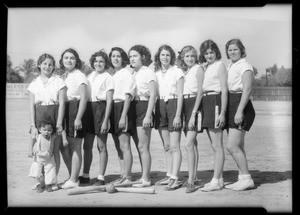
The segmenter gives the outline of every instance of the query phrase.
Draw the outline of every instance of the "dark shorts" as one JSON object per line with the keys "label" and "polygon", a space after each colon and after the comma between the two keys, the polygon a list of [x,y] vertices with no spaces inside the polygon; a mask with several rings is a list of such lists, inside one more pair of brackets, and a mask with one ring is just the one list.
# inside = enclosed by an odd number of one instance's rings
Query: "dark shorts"
{"label": "dark shorts", "polygon": [[[217,107],[215,106],[218,106],[218,113],[217,113],[219,116],[221,109],[221,93],[217,94],[203,96],[202,101],[201,110],[202,108],[202,128],[205,129],[209,129],[207,128],[214,129],[215,129],[215,120],[216,122],[215,112]],[[221,129],[225,129],[227,127],[225,126]]]}
{"label": "dark shorts", "polygon": [[[184,124],[183,131],[189,131],[188,126],[189,121],[192,115],[192,113],[196,99],[196,97],[191,97],[193,98],[187,98],[183,99],[183,111]],[[195,116],[196,118],[195,123],[197,126],[198,120],[198,114],[196,114]],[[195,125],[195,129],[196,131],[196,127]]]}
{"label": "dark shorts", "polygon": [[[229,93],[228,96],[228,103],[226,115],[227,121],[227,127],[232,128],[237,128],[240,126],[237,126],[234,122],[234,118],[239,104],[241,99],[242,93]],[[241,128],[244,130],[249,131],[254,121],[255,117],[255,111],[252,104],[251,100],[250,99],[244,109],[244,117]]]}
{"label": "dark shorts", "polygon": [[[148,106],[148,101],[140,100],[135,100],[131,102],[131,106],[133,106],[133,112],[135,113],[134,120],[135,118],[135,123],[136,127],[142,127],[143,125],[143,119],[145,118]],[[154,118],[154,114],[152,114],[152,119]],[[151,124],[152,124],[151,128],[152,127],[153,128],[153,120]]]}
{"label": "dark shorts", "polygon": [[52,124],[53,128],[53,132],[54,134],[56,130],[56,126],[58,114],[58,109],[59,105],[44,105],[46,106],[41,105],[35,107],[35,123],[37,128],[40,128],[41,124],[41,121],[46,120],[50,122]]}
{"label": "dark shorts", "polygon": [[[115,134],[115,135],[119,135],[122,131],[123,130],[118,127],[120,119],[122,114],[124,102],[117,102],[113,104],[113,110],[111,114],[111,132]],[[131,102],[127,115],[127,132],[131,135],[133,135],[136,131],[135,120],[134,115],[135,117],[135,112],[134,107]]]}
{"label": "dark shorts", "polygon": [[[89,123],[94,123],[94,127],[95,133],[98,137],[100,135],[102,124],[105,117],[106,105],[106,101],[99,101],[95,102],[92,102],[92,105],[93,121]],[[112,130],[108,131],[111,132],[111,131]]]}
{"label": "dark shorts", "polygon": [[[74,137],[74,122],[76,118],[78,112],[79,104],[80,100],[76,100],[74,101],[70,101],[66,102],[65,118],[66,120],[66,130],[67,136],[72,137]],[[77,130],[77,138],[83,138],[86,132],[93,134],[94,133],[93,114],[91,104],[91,102],[87,102],[86,110],[82,118],[82,128],[81,130]]]}
{"label": "dark shorts", "polygon": [[[154,121],[154,125],[155,129],[157,129],[163,127],[167,127],[169,131],[174,131],[173,124],[174,119],[176,115],[177,107],[177,99],[170,99],[166,102],[165,103],[164,99],[160,99],[156,101],[155,110]],[[182,123],[182,113],[181,115],[181,125]]]}

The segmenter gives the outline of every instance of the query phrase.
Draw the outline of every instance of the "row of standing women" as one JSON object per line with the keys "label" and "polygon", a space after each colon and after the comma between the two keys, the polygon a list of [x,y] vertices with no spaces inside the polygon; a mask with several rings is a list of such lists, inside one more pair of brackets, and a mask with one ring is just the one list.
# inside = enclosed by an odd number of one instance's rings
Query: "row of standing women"
{"label": "row of standing women", "polygon": [[[227,58],[232,60],[227,69],[221,60],[221,53],[216,43],[211,40],[204,41],[201,45],[199,58],[195,47],[185,45],[179,53],[177,59],[174,51],[169,45],[162,45],[155,54],[153,65],[149,49],[142,45],[135,45],[128,51],[128,57],[124,50],[115,46],[108,55],[102,50],[92,55],[90,61],[90,66],[95,70],[86,77],[81,71],[81,61],[77,52],[73,49],[68,49],[63,52],[59,62],[60,66],[65,72],[61,77],[52,73],[55,65],[54,58],[47,54],[42,55],[38,61],[38,66],[42,74],[27,87],[30,93],[31,136],[34,138],[38,135],[41,121],[46,117],[50,118],[54,124],[57,135],[53,142],[54,148],[53,152],[56,165],[56,176],[60,166],[60,151],[70,176],[61,187],[66,189],[79,186],[79,184],[90,183],[89,171],[93,157],[92,149],[95,137],[97,141],[97,146],[99,153],[99,174],[94,185],[105,185],[104,177],[108,160],[108,156],[106,144],[108,132],[112,135],[118,155],[120,166],[120,177],[113,183],[127,183],[131,181],[131,171],[133,160],[130,142],[132,138],[138,151],[142,174],[140,179],[132,186],[139,187],[146,187],[152,184],[150,177],[151,163],[150,145],[152,128],[157,129],[162,140],[166,161],[166,177],[155,183],[159,185],[165,185],[165,190],[174,190],[182,186],[186,186],[186,193],[196,192],[195,182],[197,178],[198,152],[197,134],[206,131],[214,151],[214,172],[211,181],[202,187],[201,191],[214,191],[226,188],[238,191],[254,187],[254,183],[249,172],[244,147],[245,134],[250,128],[254,120],[255,114],[250,98],[253,75],[253,68],[245,59],[246,55],[244,46],[239,39],[232,39],[225,45]],[[223,145],[223,129],[228,131],[227,149],[234,159],[238,167],[239,173],[237,182],[225,186],[222,174],[225,159]],[[185,147],[187,151],[188,179],[183,185],[179,182],[178,175],[182,160],[180,145],[182,130],[186,138]],[[56,181],[52,179],[52,189],[56,188]],[[83,175],[79,175],[83,160]],[[67,138],[62,138],[65,130]]]}

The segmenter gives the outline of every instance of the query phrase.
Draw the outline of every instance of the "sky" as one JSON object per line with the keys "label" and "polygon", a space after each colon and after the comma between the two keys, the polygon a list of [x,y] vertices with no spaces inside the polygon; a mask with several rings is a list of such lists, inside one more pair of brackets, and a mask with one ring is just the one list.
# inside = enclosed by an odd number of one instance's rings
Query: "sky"
{"label": "sky", "polygon": [[212,39],[218,46],[222,55],[222,60],[227,66],[229,62],[225,53],[225,43],[231,39],[240,38],[246,48],[247,59],[249,63],[258,69],[258,78],[265,73],[265,69],[275,64],[279,67],[292,68],[292,4],[272,4],[261,7],[150,7],[118,8],[114,7],[96,8],[91,7],[87,8],[8,8],[7,53],[11,59],[13,68],[21,64],[26,59],[33,59],[37,61],[38,57],[44,53],[52,54],[58,64],[62,52],[68,48],[73,48],[78,52],[81,59],[88,63],[91,55],[102,49],[109,53],[112,47],[117,46],[123,48],[127,53],[133,45],[141,44],[149,48],[153,58],[159,47],[164,44],[170,45],[176,53],[187,45],[192,45],[199,52],[200,44],[208,39]]}

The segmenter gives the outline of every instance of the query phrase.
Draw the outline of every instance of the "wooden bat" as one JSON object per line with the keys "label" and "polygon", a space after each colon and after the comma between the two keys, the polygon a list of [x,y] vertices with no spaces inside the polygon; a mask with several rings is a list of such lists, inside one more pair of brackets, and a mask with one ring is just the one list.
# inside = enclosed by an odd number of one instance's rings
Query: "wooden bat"
{"label": "wooden bat", "polygon": [[118,192],[133,193],[148,194],[153,194],[155,193],[155,189],[150,187],[143,188],[139,188],[125,187],[118,187],[114,189]]}
{"label": "wooden bat", "polygon": [[[106,185],[101,185],[103,186],[90,186],[78,187],[70,189],[67,189],[67,194],[70,195],[85,194],[93,192],[105,192],[106,190]],[[121,184],[114,184],[114,186],[115,188],[120,187],[125,187],[132,186],[134,184],[141,184],[141,182],[139,181],[132,182]]]}

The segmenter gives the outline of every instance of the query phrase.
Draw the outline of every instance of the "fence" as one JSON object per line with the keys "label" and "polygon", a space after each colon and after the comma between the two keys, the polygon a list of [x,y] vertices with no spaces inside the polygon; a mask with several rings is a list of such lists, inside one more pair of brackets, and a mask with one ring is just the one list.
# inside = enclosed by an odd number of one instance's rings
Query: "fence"
{"label": "fence", "polygon": [[292,87],[256,87],[252,89],[252,93],[251,94],[252,100],[274,101],[291,101],[292,99]]}
{"label": "fence", "polygon": [[[276,101],[291,101],[292,99],[292,87],[256,87],[252,89],[252,95],[251,93],[252,100]],[[7,83],[6,86],[6,98],[29,98],[29,94],[27,90],[27,88],[29,84],[13,84]]]}

